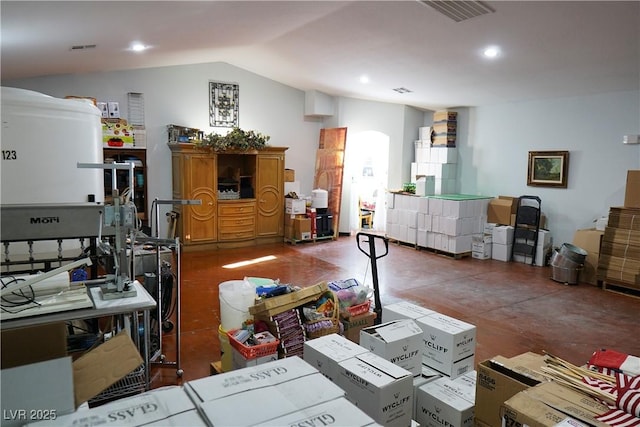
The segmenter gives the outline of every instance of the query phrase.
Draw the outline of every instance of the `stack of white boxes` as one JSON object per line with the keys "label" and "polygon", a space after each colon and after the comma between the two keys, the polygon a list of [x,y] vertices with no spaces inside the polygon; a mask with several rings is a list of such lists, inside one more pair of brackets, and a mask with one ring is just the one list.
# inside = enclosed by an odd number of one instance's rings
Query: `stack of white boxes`
{"label": "stack of white boxes", "polygon": [[344,390],[329,380],[310,365],[297,357],[290,357],[260,365],[191,381],[185,384],[184,388],[195,404],[207,425],[226,425],[247,426],[260,424],[279,425],[304,424],[304,420],[313,420],[331,413],[332,421],[340,425],[366,426],[374,423],[373,419],[347,400]]}
{"label": "stack of white boxes", "polygon": [[387,193],[387,220],[386,229],[387,237],[398,241],[415,245],[417,241],[418,213],[423,211],[426,212],[427,198],[403,194]]}
{"label": "stack of white boxes", "polygon": [[422,374],[414,377],[414,406],[413,419],[421,425],[438,427],[443,425],[472,426],[475,403],[475,391],[476,377],[475,364],[476,326],[408,302],[402,302],[383,306],[382,321],[386,322],[398,319],[412,319],[422,330]]}
{"label": "stack of white boxes", "polygon": [[449,194],[457,193],[457,147],[445,147],[431,146],[429,141],[420,140],[415,142],[415,161],[411,165],[411,182],[419,184],[419,177],[426,177],[426,184],[423,190],[417,188],[416,194],[423,196]]}
{"label": "stack of white boxes", "polygon": [[337,334],[331,334],[305,342],[304,360],[312,366],[316,367],[323,375],[345,391],[346,398],[381,425],[390,426],[408,426],[411,421],[414,409],[413,400],[413,373],[377,355]]}
{"label": "stack of white boxes", "polygon": [[[496,260],[507,262],[511,261],[514,234],[515,228],[509,225],[500,225],[491,223],[487,223],[484,228],[485,232],[482,236],[478,235],[475,238],[473,257],[477,258],[481,258],[481,254],[474,251],[480,251],[480,241],[489,242],[490,248],[489,257]],[[540,229],[538,235],[538,240],[536,249],[535,266],[544,266],[547,256],[552,248],[553,239],[549,230],[544,229]],[[513,261],[531,264],[531,257],[521,254],[513,254]]]}
{"label": "stack of white boxes", "polygon": [[[535,255],[534,266],[545,266],[546,259],[548,255],[552,248],[552,237],[549,231],[540,229],[538,233],[538,237]],[[514,254],[513,261],[527,264],[531,264],[532,258],[528,256],[521,254]]]}
{"label": "stack of white boxes", "polygon": [[472,251],[472,239],[474,235],[481,233],[486,222],[486,211],[489,199],[483,198],[456,199],[436,196],[428,198],[428,211],[424,216],[418,215],[417,246],[424,247],[454,254],[468,253]]}
{"label": "stack of white boxes", "polygon": [[494,225],[492,229],[492,259],[507,262],[511,260],[513,241],[514,226],[505,225]]}

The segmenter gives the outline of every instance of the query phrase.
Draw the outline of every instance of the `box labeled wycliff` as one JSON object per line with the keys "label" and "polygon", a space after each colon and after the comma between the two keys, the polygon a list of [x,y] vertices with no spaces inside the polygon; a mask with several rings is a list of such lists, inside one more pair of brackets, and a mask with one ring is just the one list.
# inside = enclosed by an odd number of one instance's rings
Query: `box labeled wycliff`
{"label": "box labeled wycliff", "polygon": [[304,342],[304,360],[312,367],[316,369],[331,380],[335,382],[338,375],[338,365],[340,362],[356,356],[362,353],[366,353],[369,351],[340,335],[336,334],[330,334],[311,340]]}
{"label": "box labeled wycliff", "polygon": [[438,313],[415,320],[423,331],[423,363],[432,368],[453,379],[474,369],[474,359],[476,343],[476,327],[470,324],[443,314]]}
{"label": "box labeled wycliff", "polygon": [[367,352],[340,362],[336,384],[346,392],[346,397],[378,423],[387,426],[408,426],[411,422],[413,407],[413,376],[410,372],[370,352]]}
{"label": "box labeled wycliff", "polygon": [[414,321],[410,319],[402,319],[363,329],[360,332],[360,345],[365,348],[391,362],[409,371],[415,376],[421,374],[422,368],[422,331]]}

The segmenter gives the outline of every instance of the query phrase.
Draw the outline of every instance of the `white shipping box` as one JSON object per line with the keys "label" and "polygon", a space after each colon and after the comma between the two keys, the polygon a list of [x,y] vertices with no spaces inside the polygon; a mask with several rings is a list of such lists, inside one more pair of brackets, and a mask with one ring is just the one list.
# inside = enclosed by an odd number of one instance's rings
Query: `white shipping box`
{"label": "white shipping box", "polygon": [[421,367],[421,374],[413,377],[413,405],[412,420],[417,420],[417,408],[418,410],[417,399],[418,389],[423,385],[429,382],[434,381],[440,378],[443,378],[440,373],[427,366],[423,364]]}
{"label": "white shipping box", "polygon": [[306,200],[302,199],[285,198],[285,213],[290,214],[306,214]]}
{"label": "white shipping box", "polygon": [[[35,363],[0,370],[0,383],[2,391],[1,407],[3,415],[2,420],[2,426],[21,426],[33,420],[48,418],[52,419],[48,425],[55,425],[56,419],[61,419],[64,414],[75,414],[73,372],[71,357],[68,356]],[[33,387],[35,383],[39,387]]]}
{"label": "white shipping box", "polygon": [[466,235],[458,236],[446,236],[447,240],[447,251],[454,254],[458,254],[467,253],[471,251],[472,237],[471,233]]}
{"label": "white shipping box", "polygon": [[494,241],[492,245],[492,259],[506,262],[510,261],[512,252],[512,244],[499,244]]}
{"label": "white shipping box", "polygon": [[514,227],[506,225],[501,225],[493,228],[492,234],[493,242],[494,244],[510,245],[513,243],[513,239]]}
{"label": "white shipping box", "polygon": [[259,389],[249,390],[202,403],[199,409],[210,425],[215,426],[252,426],[258,424],[272,424],[271,420],[311,407],[317,404],[344,397],[345,393],[342,389],[319,373],[300,377],[272,386]]}
{"label": "white shipping box", "polygon": [[438,163],[457,163],[458,156],[457,147],[443,147],[435,146],[431,148],[431,162]]}
{"label": "white shipping box", "polygon": [[416,178],[416,187],[415,194],[418,196],[429,196],[435,194],[435,176],[421,176]]}
{"label": "white shipping box", "polygon": [[327,402],[321,403],[269,421],[268,425],[279,426],[340,426],[359,427],[372,425],[376,422],[360,409],[345,398],[339,398]]}
{"label": "white shipping box", "polygon": [[393,320],[408,319],[416,319],[436,313],[435,311],[420,306],[406,301],[403,301],[383,306],[381,322],[389,322]]}
{"label": "white shipping box", "polygon": [[492,236],[487,234],[477,234],[472,236],[472,258],[481,259],[490,259],[492,255]]}
{"label": "white shipping box", "polygon": [[475,394],[476,386],[476,372],[473,371],[454,380],[443,378],[427,383],[419,388],[417,394],[417,407],[416,420],[422,427],[440,427],[445,426],[470,427],[474,425]]}
{"label": "white shipping box", "polygon": [[201,417],[199,412],[196,409],[169,416],[165,419],[150,423],[145,425],[145,427],[182,427],[186,426],[193,427],[207,427],[208,425],[205,420]]}
{"label": "white shipping box", "polygon": [[304,342],[304,361],[331,380],[335,382],[338,374],[338,364],[342,361],[352,358],[360,354],[368,352],[368,350],[349,340],[343,336],[336,334],[332,334],[309,340]]}
{"label": "white shipping box", "polygon": [[360,332],[360,346],[365,348],[391,362],[409,371],[415,376],[421,374],[422,358],[422,331],[414,321],[410,319],[401,319],[362,329]]}
{"label": "white shipping box", "polygon": [[[49,421],[29,424],[35,426],[54,426],[59,427],[96,426],[101,425],[110,426],[138,426],[156,422],[163,422],[163,425],[168,425],[165,420],[174,415],[195,410],[196,406],[181,386],[171,386],[150,391],[137,395],[121,399],[87,410],[79,410],[71,414],[60,416]],[[201,421],[200,425],[205,424]]]}
{"label": "white shipping box", "polygon": [[413,406],[413,375],[408,371],[372,353],[368,352],[346,360],[339,364],[339,374],[337,378],[337,383],[346,393],[346,397],[378,423],[387,426],[398,426],[407,427],[411,421]]}
{"label": "white shipping box", "polygon": [[318,371],[299,357],[293,356],[267,363],[234,371],[227,372],[187,382],[183,388],[195,402],[204,402],[221,398],[225,396],[263,387],[275,385],[300,377],[317,373]]}
{"label": "white shipping box", "polygon": [[251,359],[247,359],[236,349],[232,347],[232,369],[240,369],[251,366],[255,366],[269,362],[274,361],[278,359],[278,355],[277,350],[272,354]]}
{"label": "white shipping box", "polygon": [[474,359],[476,343],[476,326],[440,313],[417,319],[416,323],[423,329],[423,363],[432,368],[453,379],[474,369]]}

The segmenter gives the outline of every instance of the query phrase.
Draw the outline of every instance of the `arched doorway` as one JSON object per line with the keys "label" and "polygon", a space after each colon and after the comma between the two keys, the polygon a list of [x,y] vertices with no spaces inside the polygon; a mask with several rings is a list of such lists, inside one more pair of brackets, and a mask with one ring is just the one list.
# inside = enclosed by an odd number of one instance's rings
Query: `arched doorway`
{"label": "arched doorway", "polygon": [[346,148],[345,159],[344,182],[350,184],[349,190],[343,196],[343,203],[347,203],[349,207],[349,232],[355,232],[363,229],[363,223],[359,214],[361,203],[372,210],[372,222],[364,228],[381,232],[386,232],[386,217],[385,196],[388,180],[389,142],[389,135],[376,131],[364,131],[357,133],[349,134]]}

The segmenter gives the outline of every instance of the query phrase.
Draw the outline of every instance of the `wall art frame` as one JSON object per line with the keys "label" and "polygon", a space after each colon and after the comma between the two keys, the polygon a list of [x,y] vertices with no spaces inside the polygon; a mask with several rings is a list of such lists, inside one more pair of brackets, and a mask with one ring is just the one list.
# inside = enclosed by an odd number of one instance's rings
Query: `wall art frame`
{"label": "wall art frame", "polygon": [[549,187],[567,188],[568,182],[569,151],[529,151],[528,158],[527,186]]}
{"label": "wall art frame", "polygon": [[235,128],[239,127],[239,85],[235,83],[230,83],[209,81],[209,114],[211,127],[218,127]]}

